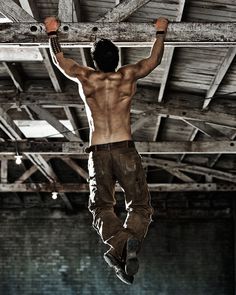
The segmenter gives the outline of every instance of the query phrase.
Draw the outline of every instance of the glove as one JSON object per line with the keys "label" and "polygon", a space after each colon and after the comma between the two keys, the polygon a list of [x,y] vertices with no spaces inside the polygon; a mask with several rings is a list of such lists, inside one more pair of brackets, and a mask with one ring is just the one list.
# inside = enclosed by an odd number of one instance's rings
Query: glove
{"label": "glove", "polygon": [[168,20],[166,18],[160,17],[162,18],[158,18],[155,24],[155,26],[157,30],[158,33],[158,31],[162,31],[166,32],[167,30],[168,24]]}
{"label": "glove", "polygon": [[45,18],[44,22],[46,31],[48,33],[53,32],[57,32],[60,26],[60,22],[58,18],[52,16],[50,17]]}

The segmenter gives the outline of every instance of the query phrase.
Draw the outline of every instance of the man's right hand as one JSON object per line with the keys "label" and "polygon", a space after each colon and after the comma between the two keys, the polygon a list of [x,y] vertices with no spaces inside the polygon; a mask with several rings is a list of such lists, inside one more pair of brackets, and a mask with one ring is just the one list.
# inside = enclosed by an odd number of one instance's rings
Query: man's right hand
{"label": "man's right hand", "polygon": [[166,18],[160,17],[162,18],[158,18],[155,24],[155,26],[157,30],[158,31],[162,31],[166,32],[167,30],[168,24],[168,20]]}
{"label": "man's right hand", "polygon": [[44,22],[47,34],[48,33],[53,32],[58,30],[60,26],[60,22],[58,18],[51,16],[53,17],[49,17],[45,18]]}

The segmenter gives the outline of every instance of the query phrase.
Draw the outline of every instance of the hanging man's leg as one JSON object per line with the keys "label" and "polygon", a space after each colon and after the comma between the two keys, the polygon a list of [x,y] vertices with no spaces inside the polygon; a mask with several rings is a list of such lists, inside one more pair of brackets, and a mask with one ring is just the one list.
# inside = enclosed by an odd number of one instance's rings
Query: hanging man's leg
{"label": "hanging man's leg", "polygon": [[129,232],[130,236],[127,241],[126,248],[126,272],[130,275],[135,274],[138,270],[138,263],[137,254],[140,250],[142,242],[146,235],[150,223],[152,219],[153,209],[150,203],[150,196],[146,180],[146,176],[141,162],[141,158],[135,148],[129,148],[117,155],[113,154],[116,161],[115,170],[117,179],[125,192],[126,208],[128,213],[123,227]]}
{"label": "hanging man's leg", "polygon": [[133,282],[133,277],[125,274],[124,268],[125,266],[121,259],[123,246],[127,239],[127,234],[120,219],[117,216],[114,211],[114,206],[116,202],[114,197],[115,191],[115,179],[113,178],[112,165],[112,159],[109,151],[90,152],[88,165],[90,180],[90,188],[89,209],[93,215],[93,225],[100,236],[103,242],[111,247],[107,253],[105,253],[104,257],[107,263],[112,267],[114,267],[117,276],[125,283],[130,284]]}

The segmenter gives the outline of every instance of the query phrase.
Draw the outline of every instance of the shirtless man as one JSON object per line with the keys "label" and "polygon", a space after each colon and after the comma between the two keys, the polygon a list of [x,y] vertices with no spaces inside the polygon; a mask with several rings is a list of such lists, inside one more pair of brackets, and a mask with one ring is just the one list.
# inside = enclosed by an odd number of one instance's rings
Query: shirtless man
{"label": "shirtless man", "polygon": [[[131,134],[130,115],[131,101],[136,89],[136,81],[147,75],[160,64],[163,55],[165,34],[167,30],[168,22],[165,18],[159,18],[155,25],[157,30],[156,39],[152,48],[150,56],[134,64],[123,66],[116,71],[119,59],[118,49],[110,40],[104,39],[95,42],[91,50],[96,69],[91,68],[80,65],[71,59],[65,58],[61,50],[57,35],[60,24],[55,17],[47,17],[44,22],[48,34],[52,58],[59,69],[69,78],[78,83],[81,97],[84,102],[90,129],[90,145],[87,149],[89,156],[88,164],[90,181],[89,209],[93,215],[93,225],[105,244],[109,245],[109,249],[104,255],[105,261],[115,270],[117,277],[127,284],[132,284],[139,267],[137,256],[151,220],[153,212],[150,202],[150,195],[148,191],[145,174],[141,163],[141,159],[135,148]],[[127,215],[124,225],[114,212],[115,198],[115,184],[117,180],[125,192],[125,200]]]}

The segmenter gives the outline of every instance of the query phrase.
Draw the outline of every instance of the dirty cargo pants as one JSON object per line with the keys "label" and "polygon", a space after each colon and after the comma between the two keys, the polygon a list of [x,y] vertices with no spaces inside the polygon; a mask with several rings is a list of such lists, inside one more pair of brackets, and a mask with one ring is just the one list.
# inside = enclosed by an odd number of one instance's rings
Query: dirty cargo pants
{"label": "dirty cargo pants", "polygon": [[[110,245],[117,257],[122,260],[122,252],[128,238],[131,236],[135,237],[142,242],[147,232],[153,212],[150,202],[150,196],[147,185],[145,173],[141,163],[141,158],[135,148],[133,141],[124,141],[115,143],[92,146],[87,149],[89,153],[89,159],[88,163],[90,192],[89,203],[89,209],[93,215],[93,227],[94,227],[104,243]],[[127,216],[124,225],[114,212],[114,205],[116,204],[115,195],[115,186],[117,180],[125,193],[125,203],[127,212]]]}

